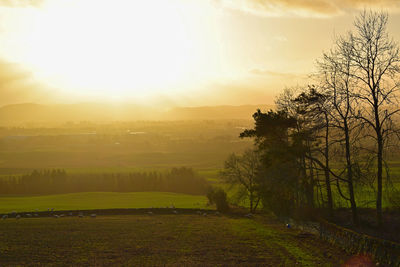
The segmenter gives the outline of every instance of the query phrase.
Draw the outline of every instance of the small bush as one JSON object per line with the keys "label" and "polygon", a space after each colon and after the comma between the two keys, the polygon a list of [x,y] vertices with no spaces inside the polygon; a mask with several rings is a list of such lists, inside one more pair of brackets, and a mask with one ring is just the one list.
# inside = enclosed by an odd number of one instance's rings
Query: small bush
{"label": "small bush", "polygon": [[215,204],[217,208],[217,210],[221,212],[225,212],[229,211],[229,206],[227,200],[227,195],[225,191],[223,189],[219,188],[210,188],[208,192],[207,193],[207,197],[209,201],[210,204]]}

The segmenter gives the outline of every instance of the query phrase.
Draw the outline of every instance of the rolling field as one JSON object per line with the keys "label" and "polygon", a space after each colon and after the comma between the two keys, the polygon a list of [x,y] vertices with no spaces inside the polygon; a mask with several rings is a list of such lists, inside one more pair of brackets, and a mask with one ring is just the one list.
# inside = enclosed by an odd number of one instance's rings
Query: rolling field
{"label": "rolling field", "polygon": [[[384,169],[383,176],[383,195],[382,204],[383,208],[395,208],[399,206],[400,202],[399,194],[400,190],[400,163],[396,161],[389,162],[389,181],[386,177],[387,173]],[[372,178],[375,179],[372,183],[367,185],[365,182],[355,183],[354,190],[357,206],[361,208],[376,208],[377,184],[376,186],[375,172]],[[341,197],[337,188],[336,183],[332,183],[332,192],[333,194],[335,207],[342,208],[340,207],[350,208],[350,202],[345,200]],[[341,191],[347,196],[349,196],[347,185],[345,183],[341,183]],[[323,189],[324,198],[327,199],[325,189]]]}
{"label": "rolling field", "polygon": [[124,193],[102,192],[91,192],[89,193],[81,193],[54,195],[38,196],[0,196],[0,213],[8,213],[13,211],[20,212],[26,211],[29,212],[37,210],[42,211],[46,211],[50,208],[57,210],[79,210],[102,209],[127,208],[139,208],[164,207],[173,205],[177,208],[207,208],[207,200],[205,196],[199,196],[161,192],[144,192]]}
{"label": "rolling field", "polygon": [[66,217],[57,219],[53,218],[8,219],[0,221],[0,265],[51,266],[241,266],[338,266],[349,257],[342,251],[321,241],[316,237],[290,229],[270,218],[260,217],[253,219],[211,215],[207,216],[191,215],[127,215],[123,216],[99,216],[95,219],[89,218]]}

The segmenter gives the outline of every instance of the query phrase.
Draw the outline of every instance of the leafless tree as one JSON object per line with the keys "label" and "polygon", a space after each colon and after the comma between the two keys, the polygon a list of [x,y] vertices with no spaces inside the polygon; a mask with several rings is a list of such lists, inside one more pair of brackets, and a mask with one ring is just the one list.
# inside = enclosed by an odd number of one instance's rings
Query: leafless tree
{"label": "leafless tree", "polygon": [[348,197],[341,193],[339,180],[337,180],[337,185],[340,195],[350,202],[353,218],[353,222],[356,226],[358,222],[357,206],[354,191],[354,172],[353,168],[354,162],[353,158],[352,139],[354,133],[359,125],[354,115],[354,111],[356,106],[356,99],[353,92],[356,84],[356,79],[352,77],[353,68],[350,55],[350,48],[341,45],[343,39],[339,39],[335,47],[330,52],[324,53],[323,58],[317,63],[320,71],[321,85],[323,92],[327,97],[325,107],[325,111],[331,122],[331,127],[337,129],[339,133],[339,137],[336,141],[343,144],[344,148],[345,162],[345,169],[346,177],[344,180],[346,181],[349,195]]}
{"label": "leafless tree", "polygon": [[356,31],[349,33],[347,37],[339,40],[339,46],[342,51],[347,51],[351,64],[351,69],[347,74],[357,81],[357,88],[354,93],[357,101],[357,109],[355,112],[356,117],[368,126],[375,133],[369,136],[374,139],[376,143],[376,147],[375,151],[377,163],[377,175],[376,173],[377,184],[376,209],[378,226],[382,226],[382,186],[383,174],[384,152],[385,142],[391,133],[393,126],[393,117],[400,111],[398,107],[398,92],[400,88],[399,80],[400,68],[400,58],[398,45],[394,40],[390,38],[387,32],[387,27],[388,15],[382,12],[364,11],[356,18],[354,24]]}
{"label": "leafless tree", "polygon": [[239,186],[239,192],[243,192],[242,196],[246,196],[250,203],[250,212],[254,212],[257,208],[260,198],[257,193],[257,180],[259,168],[261,163],[260,156],[258,152],[253,150],[247,150],[241,155],[231,154],[224,164],[224,168],[220,174],[221,178],[227,183],[233,186]]}

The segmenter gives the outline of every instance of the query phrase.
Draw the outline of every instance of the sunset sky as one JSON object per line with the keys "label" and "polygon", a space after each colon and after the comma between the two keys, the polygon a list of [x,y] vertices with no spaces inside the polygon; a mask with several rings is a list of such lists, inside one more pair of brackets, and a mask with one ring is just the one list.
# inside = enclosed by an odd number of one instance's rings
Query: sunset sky
{"label": "sunset sky", "polygon": [[400,40],[400,1],[394,0],[229,0],[16,0],[0,0],[0,105],[25,102],[46,103],[65,103],[105,101],[177,105],[186,106],[196,105],[247,104],[273,103],[273,96],[285,87],[306,83],[308,74],[313,71],[314,64],[324,51],[331,47],[334,37],[351,29],[354,16],[364,8],[389,11],[389,32],[396,41]]}

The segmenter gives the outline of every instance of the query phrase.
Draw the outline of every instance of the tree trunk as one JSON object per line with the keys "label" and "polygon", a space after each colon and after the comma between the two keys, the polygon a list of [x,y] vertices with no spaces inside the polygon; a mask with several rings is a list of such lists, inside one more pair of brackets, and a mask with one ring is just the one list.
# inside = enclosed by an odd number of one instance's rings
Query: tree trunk
{"label": "tree trunk", "polygon": [[257,208],[260,200],[260,197],[258,197],[256,203],[254,207],[254,212]]}
{"label": "tree trunk", "polygon": [[359,224],[357,211],[357,207],[355,199],[354,190],[353,179],[352,164],[351,160],[350,143],[349,131],[346,119],[344,122],[345,137],[346,157],[347,173],[348,187],[350,200],[351,208],[352,212],[353,224],[357,226]]}
{"label": "tree trunk", "polygon": [[[313,208],[315,207],[314,198],[314,185],[315,183],[314,174],[312,162],[313,163],[310,159],[309,163],[309,167],[310,171],[309,170],[310,177],[308,187],[308,201],[309,207]],[[311,158],[311,155],[310,156]]]}
{"label": "tree trunk", "polygon": [[377,169],[378,167],[377,174],[377,194],[376,205],[377,219],[378,227],[381,228],[383,224],[382,213],[382,184],[383,176],[382,178],[383,168],[383,139],[380,133],[377,136],[378,142],[377,163]]}
{"label": "tree trunk", "polygon": [[253,194],[251,190],[249,198],[250,200],[250,213],[253,213]]}
{"label": "tree trunk", "polygon": [[[300,196],[300,201],[298,202],[297,209],[298,207],[302,207],[307,204],[308,204],[308,189],[307,172],[307,168],[305,156],[303,156],[305,155],[301,156],[301,164],[302,166],[301,173],[303,177],[303,179],[304,180],[300,181],[301,191],[305,193],[305,196],[302,193]],[[306,198],[305,200],[304,197]]]}
{"label": "tree trunk", "polygon": [[325,114],[326,125],[325,144],[325,164],[326,168],[325,169],[325,178],[327,194],[328,202],[328,210],[329,216],[332,220],[333,216],[333,202],[331,186],[330,180],[329,165],[329,126],[328,121],[327,114]]}
{"label": "tree trunk", "polygon": [[378,150],[377,151],[377,194],[376,203],[377,223],[379,228],[381,228],[383,223],[382,220],[382,183],[383,161],[383,142],[382,129],[380,123],[380,121],[378,99],[377,97],[374,97],[374,104],[373,109],[374,107],[375,121],[375,129],[377,141]]}

